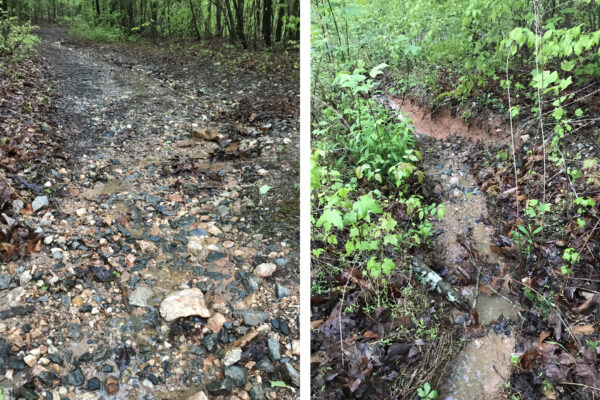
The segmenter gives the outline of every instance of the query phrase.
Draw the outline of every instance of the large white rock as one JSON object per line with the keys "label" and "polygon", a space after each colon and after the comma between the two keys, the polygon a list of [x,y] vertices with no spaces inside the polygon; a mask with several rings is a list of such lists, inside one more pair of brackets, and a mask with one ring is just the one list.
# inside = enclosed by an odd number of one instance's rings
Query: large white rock
{"label": "large white rock", "polygon": [[160,313],[165,321],[170,322],[182,317],[195,316],[199,316],[205,318],[209,318],[211,314],[210,310],[206,307],[202,290],[195,288],[181,290],[170,294],[160,303]]}

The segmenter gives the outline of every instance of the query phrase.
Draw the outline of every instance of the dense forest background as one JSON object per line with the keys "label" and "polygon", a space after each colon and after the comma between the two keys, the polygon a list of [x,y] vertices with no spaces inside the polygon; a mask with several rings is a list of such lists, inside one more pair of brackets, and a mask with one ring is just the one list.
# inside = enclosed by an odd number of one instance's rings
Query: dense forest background
{"label": "dense forest background", "polygon": [[1,9],[22,21],[29,20],[34,24],[47,23],[65,23],[70,25],[74,33],[85,37],[105,39],[113,41],[142,37],[168,37],[205,39],[223,37],[244,47],[268,47],[278,44],[282,47],[299,41],[299,0],[4,0],[0,5]]}

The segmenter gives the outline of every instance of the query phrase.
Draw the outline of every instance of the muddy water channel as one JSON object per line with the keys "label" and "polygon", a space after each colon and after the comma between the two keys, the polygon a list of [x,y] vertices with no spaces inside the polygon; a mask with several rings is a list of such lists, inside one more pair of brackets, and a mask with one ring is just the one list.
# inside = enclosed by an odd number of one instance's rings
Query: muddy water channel
{"label": "muddy water channel", "polygon": [[515,347],[514,325],[519,322],[519,311],[502,289],[492,289],[489,284],[492,275],[503,276],[511,269],[510,263],[490,249],[494,227],[489,224],[486,197],[478,188],[474,174],[464,161],[468,158],[471,141],[488,139],[490,128],[496,133],[501,133],[501,129],[491,124],[485,129],[471,128],[445,111],[437,118],[432,118],[428,112],[414,104],[394,99],[387,99],[387,104],[412,119],[418,135],[419,147],[423,155],[423,168],[428,176],[434,180],[436,193],[440,193],[448,212],[443,220],[436,223],[438,245],[442,250],[445,269],[441,274],[476,308],[481,329],[476,328],[469,315],[457,311],[453,316],[454,325],[463,325],[467,339],[462,349],[450,363],[445,381],[439,390],[441,399],[465,400],[501,398],[503,386],[510,374],[510,359]]}

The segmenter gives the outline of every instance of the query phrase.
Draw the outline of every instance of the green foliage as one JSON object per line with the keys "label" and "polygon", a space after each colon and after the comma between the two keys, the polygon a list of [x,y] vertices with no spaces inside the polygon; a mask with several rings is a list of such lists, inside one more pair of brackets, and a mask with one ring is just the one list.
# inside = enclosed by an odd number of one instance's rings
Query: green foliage
{"label": "green foliage", "polygon": [[59,22],[70,25],[74,35],[91,39],[112,42],[126,39],[134,40],[141,36],[160,37],[194,38],[199,39],[218,37],[228,38],[230,42],[242,45],[244,48],[261,44],[271,47],[273,43],[278,42],[280,48],[297,46],[299,35],[299,0],[272,0],[273,8],[258,6],[262,3],[240,0],[153,0],[149,1],[127,0],[4,0],[7,4],[9,12],[21,20],[45,21],[52,23]]}
{"label": "green foliage", "polygon": [[438,393],[437,391],[432,389],[428,381],[422,387],[417,389],[417,395],[418,395],[420,399],[434,400],[438,398]]}
{"label": "green foliage", "polygon": [[36,28],[28,23],[20,23],[16,17],[8,17],[4,11],[0,10],[0,58],[15,61],[21,60],[29,55],[33,52],[35,43],[39,41],[37,37],[31,34],[32,30]]}
{"label": "green foliage", "polygon": [[80,15],[72,19],[65,19],[65,22],[69,23],[70,27],[70,34],[77,37],[106,42],[117,42],[125,39],[125,35],[123,31],[120,27],[106,24],[95,25],[82,16]]}
{"label": "green foliage", "polygon": [[580,254],[573,248],[566,248],[563,253],[562,259],[568,263],[561,266],[561,273],[564,275],[568,275],[572,273],[572,266],[580,261]]}

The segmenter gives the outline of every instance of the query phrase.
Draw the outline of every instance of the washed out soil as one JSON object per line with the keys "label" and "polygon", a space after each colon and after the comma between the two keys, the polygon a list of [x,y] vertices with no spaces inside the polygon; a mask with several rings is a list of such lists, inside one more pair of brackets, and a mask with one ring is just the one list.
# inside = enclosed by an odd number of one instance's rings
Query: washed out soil
{"label": "washed out soil", "polygon": [[[49,106],[35,115],[45,122],[31,125],[37,152],[26,168],[17,169],[4,181],[16,194],[1,204],[8,219],[2,220],[2,229],[21,233],[22,252],[6,253],[0,265],[0,384],[6,397],[90,399],[103,398],[151,399],[224,398],[297,398],[299,382],[299,253],[298,158],[298,85],[292,77],[255,72],[192,56],[180,57],[157,46],[114,45],[103,46],[69,37],[65,28],[45,26],[37,32],[41,39],[38,64],[47,74],[31,84],[50,86]],[[164,302],[169,295],[197,294],[189,288],[201,291],[204,299],[189,300],[196,312],[189,315],[174,302]],[[17,235],[2,237],[4,243],[16,245]],[[172,320],[168,313],[184,315]]]}

